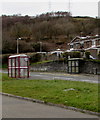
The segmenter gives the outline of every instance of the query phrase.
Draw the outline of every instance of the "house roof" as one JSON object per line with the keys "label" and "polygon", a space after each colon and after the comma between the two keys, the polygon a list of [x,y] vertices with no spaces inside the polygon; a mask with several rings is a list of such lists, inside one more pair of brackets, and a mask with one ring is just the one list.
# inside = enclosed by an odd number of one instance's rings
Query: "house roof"
{"label": "house roof", "polygon": [[84,50],[96,49],[96,50],[100,49],[100,45],[94,47],[90,47]]}
{"label": "house roof", "polygon": [[89,41],[96,40],[100,39],[100,36],[98,35],[94,36],[88,36],[84,37],[76,36],[69,44],[78,42],[77,43],[84,41]]}

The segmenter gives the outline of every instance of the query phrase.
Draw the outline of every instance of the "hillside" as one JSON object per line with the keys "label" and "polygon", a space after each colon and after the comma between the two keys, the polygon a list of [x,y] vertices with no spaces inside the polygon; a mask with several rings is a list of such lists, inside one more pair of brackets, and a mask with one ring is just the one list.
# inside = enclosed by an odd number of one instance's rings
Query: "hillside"
{"label": "hillside", "polygon": [[49,51],[54,50],[58,48],[65,49],[67,49],[67,43],[71,41],[75,36],[81,36],[92,35],[100,34],[100,19],[98,19],[87,17],[83,17],[77,16],[79,17],[73,17],[67,12],[62,12],[58,11],[58,12],[47,13],[39,15],[34,17],[26,16],[9,16],[3,15],[2,18],[2,43],[3,41],[2,47],[2,51],[4,54],[7,53],[16,53],[16,39],[20,37],[21,37],[21,40],[19,40],[19,49],[20,53],[23,52],[34,52],[40,51],[40,44],[42,48],[42,51]]}

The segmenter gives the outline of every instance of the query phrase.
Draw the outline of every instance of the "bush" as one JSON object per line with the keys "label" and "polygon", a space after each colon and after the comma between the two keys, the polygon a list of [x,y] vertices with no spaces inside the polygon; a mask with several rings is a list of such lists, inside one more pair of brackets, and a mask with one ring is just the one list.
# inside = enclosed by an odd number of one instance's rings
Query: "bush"
{"label": "bush", "polygon": [[27,52],[25,53],[29,52],[33,52],[34,50],[31,44],[27,43],[24,41],[20,41],[19,44],[19,53],[23,53]]}
{"label": "bush", "polygon": [[30,63],[37,62],[39,62],[41,59],[41,54],[37,53],[30,56]]}
{"label": "bush", "polygon": [[68,52],[66,52],[62,54],[64,56],[62,57],[68,59],[68,54],[69,56]]}
{"label": "bush", "polygon": [[80,58],[81,57],[81,53],[79,51],[76,51],[72,52],[67,52],[63,53],[63,58],[64,56],[67,60],[69,55],[71,58]]}
{"label": "bush", "polygon": [[90,57],[88,56],[92,54],[88,51],[86,51],[85,54],[86,59],[89,59]]}
{"label": "bush", "polygon": [[8,64],[8,57],[11,55],[7,54],[6,55],[2,55],[0,58],[1,60],[2,58],[2,64]]}
{"label": "bush", "polygon": [[69,54],[71,58],[80,58],[81,57],[81,53],[78,51],[73,51],[75,52],[70,52]]}
{"label": "bush", "polygon": [[[41,52],[39,51],[44,52],[48,52],[49,50],[49,46],[47,44],[43,43],[35,43],[31,45],[34,47],[32,48],[36,51],[34,52]],[[41,50],[40,51],[40,49],[41,49]]]}
{"label": "bush", "polygon": [[98,59],[100,59],[100,52],[99,50]]}

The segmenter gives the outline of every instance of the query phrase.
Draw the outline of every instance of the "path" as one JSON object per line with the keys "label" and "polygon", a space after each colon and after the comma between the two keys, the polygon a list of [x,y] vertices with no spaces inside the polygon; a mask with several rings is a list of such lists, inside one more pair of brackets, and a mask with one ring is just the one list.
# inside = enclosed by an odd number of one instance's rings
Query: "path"
{"label": "path", "polygon": [[98,118],[97,116],[93,115],[91,115],[79,112],[76,112],[72,110],[68,110],[63,108],[56,107],[43,104],[35,103],[28,101],[15,98],[6,96],[3,96],[2,99],[3,104],[1,105],[3,105],[2,110],[3,118]]}

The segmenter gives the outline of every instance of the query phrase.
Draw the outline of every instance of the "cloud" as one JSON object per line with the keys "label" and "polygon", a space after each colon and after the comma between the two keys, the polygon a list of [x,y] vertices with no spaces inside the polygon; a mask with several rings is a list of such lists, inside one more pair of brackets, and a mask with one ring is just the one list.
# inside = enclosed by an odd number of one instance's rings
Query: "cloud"
{"label": "cloud", "polygon": [[[13,0],[7,0],[3,0],[2,5],[2,12],[0,13],[8,15],[19,14],[19,13],[23,15],[27,15],[34,16],[39,14],[48,12],[53,11],[69,11],[69,0],[66,0],[66,3],[65,0],[17,0],[17,3],[16,0],[14,0],[12,1],[14,2],[10,2]],[[97,0],[95,0],[95,2],[93,2],[94,0],[91,0],[92,2],[89,2],[90,0],[84,0],[84,3],[83,1],[82,3],[83,0],[80,0],[80,3],[75,1],[79,1],[79,0],[70,0],[71,4],[70,2],[70,12],[71,12],[73,16],[89,16],[94,17],[98,16],[98,4]],[[49,7],[49,5],[50,1],[51,3]],[[21,2],[18,2],[19,1]],[[25,2],[22,2],[23,1]],[[31,1],[33,2],[30,2]]]}

